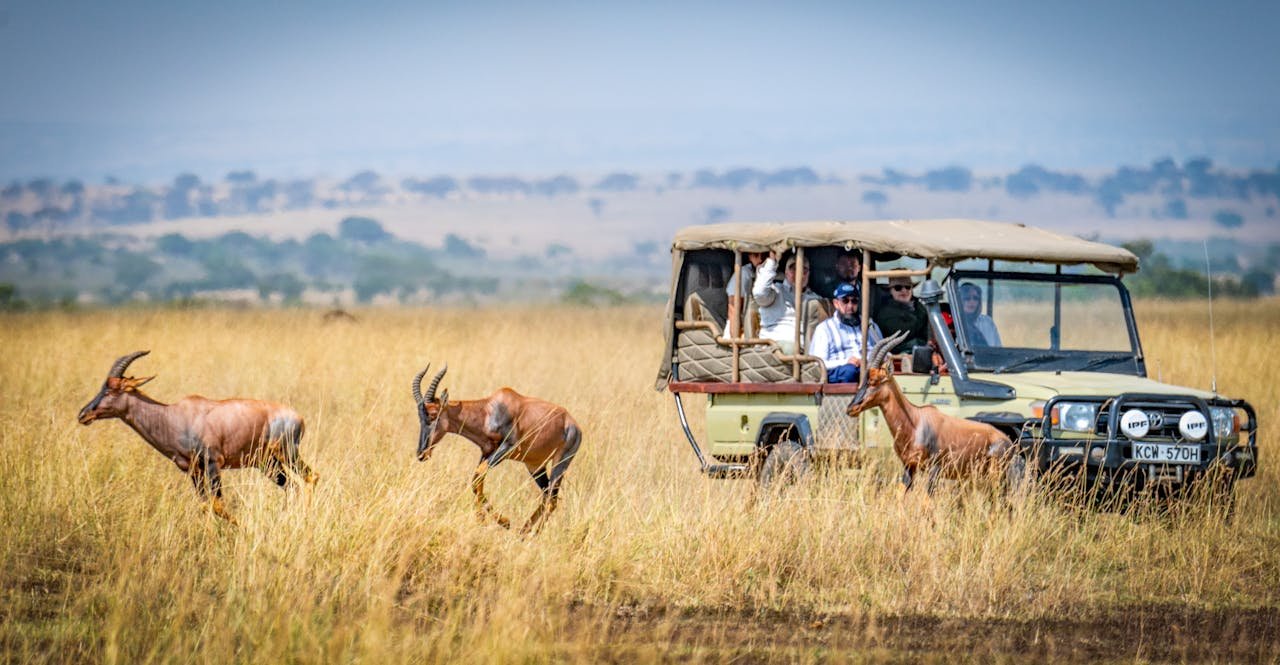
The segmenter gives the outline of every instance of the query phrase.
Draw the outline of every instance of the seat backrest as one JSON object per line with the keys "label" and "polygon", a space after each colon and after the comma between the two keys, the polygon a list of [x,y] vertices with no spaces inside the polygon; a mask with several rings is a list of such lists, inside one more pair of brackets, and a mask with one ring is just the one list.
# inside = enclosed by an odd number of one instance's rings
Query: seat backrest
{"label": "seat backrest", "polygon": [[712,321],[723,330],[727,324],[728,296],[723,286],[713,287],[696,290],[695,293],[700,299],[704,310],[703,319]]}
{"label": "seat backrest", "polygon": [[827,308],[824,300],[810,300],[805,303],[806,316],[805,333],[803,340],[804,348],[808,348],[809,343],[812,339],[818,325],[832,316]]}
{"label": "seat backrest", "polygon": [[[723,329],[725,318],[722,311],[718,311],[715,306],[707,303],[703,297],[703,293],[711,291],[711,289],[704,289],[691,292],[686,298],[683,313],[683,320],[709,322],[715,326],[717,336]],[[724,296],[725,304],[727,308],[727,296]],[[723,288],[719,291],[723,294]]]}

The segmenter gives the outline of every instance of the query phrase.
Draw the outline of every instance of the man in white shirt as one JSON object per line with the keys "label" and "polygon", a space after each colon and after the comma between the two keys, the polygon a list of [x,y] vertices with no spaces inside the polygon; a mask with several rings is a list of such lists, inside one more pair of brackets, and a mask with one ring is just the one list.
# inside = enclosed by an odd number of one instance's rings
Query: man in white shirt
{"label": "man in white shirt", "polygon": [[808,289],[809,267],[807,261],[802,274],[797,275],[795,253],[788,252],[783,256],[784,278],[782,282],[774,282],[778,267],[778,259],[774,252],[759,266],[752,289],[752,296],[758,306],[761,328],[760,337],[776,341],[785,353],[794,349],[796,319],[795,300],[795,290],[797,283],[803,291],[803,303],[815,302],[821,304],[822,298]]}
{"label": "man in white shirt", "polygon": [[[852,383],[858,381],[861,362],[861,320],[859,312],[861,294],[859,286],[845,282],[837,285],[833,297],[836,314],[819,324],[808,347],[808,354],[822,358],[827,371],[828,383]],[[868,335],[868,348],[882,338],[880,330],[874,322],[869,322]]]}

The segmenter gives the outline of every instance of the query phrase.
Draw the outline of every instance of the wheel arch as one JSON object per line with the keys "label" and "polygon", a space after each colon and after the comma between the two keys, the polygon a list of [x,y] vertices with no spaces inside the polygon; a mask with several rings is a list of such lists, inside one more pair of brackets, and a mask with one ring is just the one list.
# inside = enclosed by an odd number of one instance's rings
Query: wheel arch
{"label": "wheel arch", "polygon": [[808,417],[803,414],[784,412],[771,412],[761,419],[756,438],[755,445],[757,449],[767,449],[786,438],[788,434],[794,432],[795,438],[805,449],[812,449],[814,445],[814,437],[812,427]]}

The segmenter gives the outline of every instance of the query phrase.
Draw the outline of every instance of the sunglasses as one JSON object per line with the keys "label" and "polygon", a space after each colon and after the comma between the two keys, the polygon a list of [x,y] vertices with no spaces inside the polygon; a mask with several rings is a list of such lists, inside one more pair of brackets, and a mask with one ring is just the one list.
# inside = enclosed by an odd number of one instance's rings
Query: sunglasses
{"label": "sunglasses", "polygon": [[906,285],[895,285],[891,287],[891,291],[911,291],[913,287]]}
{"label": "sunglasses", "polygon": [[859,300],[853,296],[845,296],[847,297],[842,297],[838,299],[841,302],[848,304],[848,303],[857,304]]}

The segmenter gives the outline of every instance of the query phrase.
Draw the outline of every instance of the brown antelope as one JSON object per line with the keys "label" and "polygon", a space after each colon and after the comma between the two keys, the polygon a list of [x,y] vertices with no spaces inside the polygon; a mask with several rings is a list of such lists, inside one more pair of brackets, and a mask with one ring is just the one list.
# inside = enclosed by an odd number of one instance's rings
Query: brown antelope
{"label": "brown antelope", "polygon": [[909,490],[918,471],[925,470],[929,473],[925,489],[931,493],[937,477],[956,479],[971,477],[975,472],[996,473],[1008,462],[1010,482],[1016,482],[1022,469],[1013,458],[1014,447],[1009,437],[991,425],[942,414],[934,405],[916,406],[907,399],[893,377],[887,352],[906,337],[907,330],[875,343],[868,355],[866,381],[852,399],[847,410],[848,416],[855,416],[872,407],[879,407],[893,436],[895,452],[904,465],[903,484],[904,490]]}
{"label": "brown antelope", "polygon": [[455,433],[473,442],[480,448],[480,461],[471,481],[480,520],[492,517],[504,527],[509,527],[509,521],[494,510],[486,498],[483,485],[487,471],[508,457],[523,463],[542,492],[541,502],[521,531],[536,532],[542,523],[556,508],[560,484],[579,447],[581,435],[578,425],[563,407],[540,399],[523,396],[509,388],[502,388],[487,398],[449,402],[447,389],[437,400],[436,390],[447,370],[447,364],[433,377],[424,396],[421,391],[421,380],[429,369],[429,365],[414,377],[412,391],[420,422],[420,433],[417,451],[418,461],[426,461],[437,443],[447,434]]}
{"label": "brown antelope", "polygon": [[319,478],[298,455],[298,447],[304,431],[304,421],[293,409],[277,403],[244,399],[210,400],[200,396],[188,396],[172,404],[162,404],[137,389],[156,377],[135,378],[123,376],[130,363],[150,352],[140,351],[119,358],[112,366],[100,391],[79,413],[79,423],[87,425],[99,419],[120,418],[154,448],[188,474],[202,498],[210,499],[213,512],[231,522],[236,523],[222,502],[221,470],[256,466],[283,488],[290,482],[289,471],[301,476],[309,486]]}

